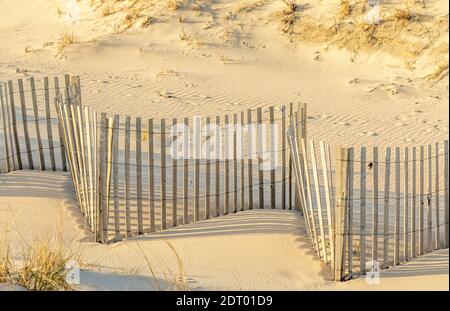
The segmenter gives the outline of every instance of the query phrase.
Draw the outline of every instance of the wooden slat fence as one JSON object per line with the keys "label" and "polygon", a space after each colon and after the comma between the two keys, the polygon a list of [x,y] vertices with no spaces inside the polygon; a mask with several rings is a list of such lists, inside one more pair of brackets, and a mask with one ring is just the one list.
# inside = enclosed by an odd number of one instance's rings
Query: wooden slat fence
{"label": "wooden slat fence", "polygon": [[60,77],[55,77],[51,80],[47,77],[40,79],[32,77],[23,78],[16,81],[11,80],[4,82],[0,82],[0,173],[6,173],[23,169],[36,170],[67,171],[65,150],[59,127],[54,99],[60,94],[60,86],[76,99],[80,97],[76,95],[81,89],[78,76],[65,75],[64,84],[60,85]]}
{"label": "wooden slat fence", "polygon": [[304,138],[298,136],[296,125],[292,122],[288,132],[288,140],[291,150],[297,183],[296,184],[302,205],[311,246],[322,261],[330,265],[330,270],[333,278],[338,281],[349,279],[355,276],[373,272],[376,268],[385,269],[406,262],[420,255],[442,248],[448,248],[449,232],[448,219],[449,205],[448,140],[428,146],[400,147],[346,147],[336,146],[332,148],[320,140],[319,149],[313,140],[306,142]]}
{"label": "wooden slat fence", "polygon": [[139,117],[99,114],[93,109],[80,106],[77,98],[66,97],[60,94],[57,103],[59,123],[62,129],[63,142],[66,146],[67,156],[80,207],[99,242],[107,243],[167,229],[210,218],[255,208],[261,209],[268,208],[289,209],[296,208],[292,186],[286,184],[294,182],[286,139],[286,124],[293,122],[300,125],[306,121],[305,104],[252,109],[231,115],[177,119],[144,120]]}

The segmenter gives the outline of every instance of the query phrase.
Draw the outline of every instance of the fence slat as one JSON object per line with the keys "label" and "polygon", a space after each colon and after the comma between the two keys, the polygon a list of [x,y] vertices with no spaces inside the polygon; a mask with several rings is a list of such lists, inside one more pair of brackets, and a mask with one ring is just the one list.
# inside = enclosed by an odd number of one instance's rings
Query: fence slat
{"label": "fence slat", "polygon": [[366,272],[366,264],[365,260],[366,250],[366,206],[366,147],[361,147],[360,152],[360,272],[364,275]]}
{"label": "fence slat", "polygon": [[348,203],[347,194],[348,166],[348,153],[347,149],[336,146],[336,170],[338,178],[337,177],[336,192],[336,220],[335,253],[334,279],[337,281],[342,281],[344,276],[345,262],[345,243],[346,221],[347,217],[346,214]]}
{"label": "fence slat", "polygon": [[87,151],[86,158],[87,156],[88,174],[89,178],[88,182],[89,186],[89,217],[91,228],[95,233],[94,216],[94,203],[95,197],[94,191],[95,187],[94,182],[93,162],[92,151],[93,137],[92,139],[93,131],[91,128],[92,125],[91,120],[91,113],[89,107],[84,107],[84,113],[85,117],[84,118],[85,122],[86,134],[86,143]]}
{"label": "fence slat", "polygon": [[148,141],[149,141],[148,145],[149,159],[148,166],[149,188],[149,201],[150,223],[150,232],[156,232],[155,209],[155,183],[154,160],[154,127],[153,129],[154,124],[153,119],[148,119]]}
{"label": "fence slat", "polygon": [[13,131],[11,127],[11,123],[12,113],[10,110],[10,108],[8,96],[8,86],[6,82],[3,84],[4,88],[4,92],[5,100],[4,105],[6,113],[6,119],[7,119],[9,139],[8,139],[10,150],[9,156],[11,161],[11,165],[10,166],[11,170],[16,169],[16,166],[14,146]]}
{"label": "fence slat", "polygon": [[43,148],[40,131],[39,122],[39,117],[37,101],[35,83],[34,77],[30,77],[30,85],[32,98],[32,102],[35,121],[36,133],[36,138],[38,145],[38,150],[40,166],[41,170],[45,170],[45,162]]}
{"label": "fence slat", "polygon": [[286,135],[286,106],[282,106],[281,109],[281,148],[282,152],[281,159],[281,193],[281,207],[282,209],[286,209],[286,194],[287,196],[286,189]]}
{"label": "fence slat", "polygon": [[395,151],[395,191],[396,195],[395,200],[396,204],[395,205],[395,226],[394,233],[395,237],[394,250],[394,265],[398,265],[400,262],[400,232],[400,203],[401,205],[400,196],[400,182],[401,178],[400,165],[400,148],[396,146]]}
{"label": "fence slat", "polygon": [[75,191],[79,204],[81,204],[82,200],[80,194],[78,177],[78,173],[76,169],[77,166],[76,161],[76,157],[74,151],[75,146],[72,127],[71,117],[69,117],[70,113],[70,110],[67,105],[63,105],[61,113],[64,131],[63,132],[64,138],[60,138],[65,140],[68,149],[68,153],[69,167],[71,171],[72,180],[74,185]]}
{"label": "fence slat", "polygon": [[379,188],[378,181],[378,147],[373,147],[372,154],[373,159],[372,160],[372,167],[373,187],[372,220],[372,263],[378,260],[378,186]]}
{"label": "fence slat", "polygon": [[69,116],[72,140],[73,146],[72,145],[75,161],[72,162],[76,165],[74,166],[75,174],[78,178],[77,182],[80,199],[79,204],[84,215],[85,211],[85,198],[83,188],[82,164],[81,155],[81,149],[79,140],[78,121],[76,112],[73,105],[69,105],[69,112],[70,112]]}
{"label": "fence slat", "polygon": [[232,156],[233,162],[233,211],[235,214],[238,210],[238,172],[237,151],[237,124],[238,118],[236,112],[233,117],[233,121],[234,127],[232,128],[233,146]]}
{"label": "fence slat", "polygon": [[420,154],[419,171],[420,169],[419,176],[419,255],[425,254],[424,253],[424,146],[420,146]]}
{"label": "fence slat", "polygon": [[[131,130],[131,121],[129,116],[126,116],[125,121],[125,199],[126,221],[126,227],[127,237],[132,237],[131,228],[131,209],[130,205],[131,195],[131,188],[130,165],[130,152]],[[150,200],[150,204],[152,204],[152,200]]]}
{"label": "fence slat", "polygon": [[137,210],[138,230],[138,234],[144,234],[143,225],[143,217],[142,194],[142,142],[142,131],[141,118],[137,117],[135,121],[135,125],[136,133],[135,131],[136,154],[136,196]]}
{"label": "fence slat", "polygon": [[[8,127],[9,123],[7,119],[7,105],[5,101],[4,103],[3,90],[3,86],[0,82],[0,99],[2,119],[2,125],[4,140],[4,146],[5,144],[4,150],[6,165],[6,172],[10,172],[11,171],[10,160],[10,155],[8,139]],[[6,94],[6,89],[5,91],[5,96]]]}
{"label": "fence slat", "polygon": [[445,185],[444,196],[444,208],[445,228],[444,243],[444,247],[447,248],[449,247],[449,144],[448,140],[444,140],[444,181]]}
{"label": "fence slat", "polygon": [[411,258],[415,258],[416,256],[416,206],[417,198],[416,187],[417,183],[416,176],[416,170],[417,170],[416,166],[417,156],[416,147],[412,147],[412,177],[411,181],[412,185],[412,193],[411,216]]}
{"label": "fence slat", "polygon": [[210,195],[211,197],[211,121],[210,117],[206,117],[206,130],[205,153],[206,160],[205,183],[205,218],[208,219],[210,218],[211,200]]}
{"label": "fence slat", "polygon": [[230,135],[229,120],[229,116],[225,114],[224,119],[224,138],[223,142],[224,152],[224,213],[225,215],[229,213],[230,209],[230,204],[229,200],[230,194],[229,188],[230,160],[230,153],[229,146],[230,144],[229,139]]}
{"label": "fence slat", "polygon": [[404,190],[403,213],[403,221],[404,219],[403,226],[403,257],[404,261],[409,261],[409,252],[408,248],[409,238],[409,199],[410,201],[409,192],[409,151],[408,147],[405,147],[404,152]]}
{"label": "fence slat", "polygon": [[257,111],[257,144],[258,148],[257,152],[258,156],[258,179],[259,185],[258,183],[259,195],[259,207],[260,209],[264,209],[264,187],[263,162],[263,158],[264,146],[262,122],[262,108],[258,108]]}
{"label": "fence slat", "polygon": [[[288,206],[289,210],[292,210],[293,190],[292,184],[293,182],[292,173],[293,165],[292,160],[293,162],[292,152],[289,153],[288,164]],[[289,121],[291,125],[293,121],[294,123],[293,103],[289,103]]]}
{"label": "fence slat", "polygon": [[8,81],[8,89],[9,87],[11,113],[13,129],[14,144],[16,156],[18,169],[21,170],[23,169],[22,161],[21,156],[21,150],[19,142],[18,130],[17,127],[16,110],[15,106],[14,93],[12,81]]}
{"label": "fence slat", "polygon": [[172,155],[172,226],[175,227],[178,225],[178,208],[177,197],[178,193],[177,176],[178,167],[177,146],[177,142],[178,134],[177,130],[178,122],[175,117],[172,121],[172,131],[173,129],[172,138],[172,151],[171,149]]}
{"label": "fence slat", "polygon": [[348,148],[348,200],[347,217],[348,221],[347,228],[348,257],[348,272],[350,275],[353,271],[353,203],[354,181],[354,148]]}
{"label": "fence slat", "polygon": [[441,245],[440,240],[440,188],[439,190],[440,182],[439,180],[440,176],[439,165],[440,153],[440,149],[439,142],[435,142],[435,170],[434,168],[435,175],[435,187],[434,185],[435,191],[435,221],[436,225],[435,232],[435,250],[440,249]]}
{"label": "fence slat", "polygon": [[51,119],[50,102],[49,85],[49,81],[48,77],[44,77],[44,94],[45,112],[46,116],[47,138],[50,157],[51,167],[53,171],[56,171],[56,163],[55,158],[52,128]]}
{"label": "fence slat", "polygon": [[316,200],[318,213],[319,223],[319,227],[321,238],[323,254],[325,262],[329,261],[328,260],[326,245],[326,239],[325,232],[324,219],[322,209],[322,203],[320,189],[320,184],[317,165],[315,149],[315,145],[313,139],[310,142],[310,154],[312,163],[313,175],[313,179],[315,184]]}
{"label": "fence slat", "polygon": [[215,160],[216,158],[215,165],[215,205],[216,213],[215,215],[216,217],[220,215],[220,169],[221,149],[221,138],[220,121],[220,117],[216,115],[215,123],[216,121],[215,134]]}
{"label": "fence slat", "polygon": [[81,165],[81,170],[83,194],[85,209],[85,215],[89,214],[88,213],[89,199],[88,192],[89,194],[88,188],[87,175],[85,154],[86,156],[85,147],[85,134],[81,108],[78,104],[75,108],[77,117],[78,137],[80,148],[79,153],[80,151]]}
{"label": "fence slat", "polygon": [[271,209],[275,209],[276,207],[276,199],[275,192],[276,194],[275,183],[275,173],[276,167],[275,163],[276,151],[276,139],[274,115],[274,107],[272,106],[270,107],[269,107],[270,129],[270,185],[270,203]]}
{"label": "fence slat", "polygon": [[165,230],[167,227],[167,222],[166,217],[167,219],[166,202],[166,136],[166,125],[165,127],[166,120],[161,118],[160,122],[161,142],[161,157],[160,161],[161,167],[160,185],[161,189],[161,230]]}
{"label": "fence slat", "polygon": [[103,215],[104,219],[103,224],[104,224],[103,231],[103,242],[108,244],[109,239],[108,235],[109,231],[109,210],[111,194],[110,193],[111,187],[112,165],[112,148],[113,144],[112,139],[113,141],[114,119],[112,118],[108,118],[107,133],[107,147],[105,159],[106,159],[106,188],[104,192],[106,199],[105,205],[103,206],[105,209]]}
{"label": "fence slat", "polygon": [[384,212],[383,214],[384,218],[383,233],[384,231],[383,238],[383,268],[389,267],[389,231],[390,233],[389,226],[389,216],[390,210],[389,212],[390,190],[390,166],[391,148],[386,146],[385,165],[385,169],[384,192]]}
{"label": "fence slat", "polygon": [[320,249],[318,237],[318,232],[316,227],[316,223],[314,210],[314,206],[312,194],[312,190],[311,186],[308,160],[307,151],[305,140],[301,137],[300,142],[301,149],[300,154],[302,156],[303,168],[303,173],[305,182],[307,198],[307,205],[309,208],[309,214],[311,226],[311,230],[314,238],[316,251],[320,259],[322,255]]}
{"label": "fence slat", "polygon": [[197,117],[193,117],[193,148],[194,166],[195,164],[194,171],[194,221],[200,221],[200,204],[199,200],[200,192],[200,165],[201,143],[201,118]]}
{"label": "fence slat", "polygon": [[427,179],[428,183],[427,196],[427,249],[426,247],[427,252],[428,252],[432,251],[433,247],[432,242],[432,232],[433,228],[432,221],[432,207],[433,203],[432,196],[432,146],[428,144],[427,167],[427,175],[428,175]]}
{"label": "fence slat", "polygon": [[252,158],[254,154],[254,148],[253,135],[252,114],[252,110],[248,109],[247,112],[247,124],[248,128],[247,137],[248,159],[247,161],[248,169],[248,206],[249,210],[253,210],[253,160]]}
{"label": "fence slat", "polygon": [[[64,144],[62,136],[63,136],[62,131],[62,130],[59,123],[58,124],[58,128],[59,138],[60,148],[61,162],[63,171],[67,171],[66,152],[65,153],[66,148]],[[55,96],[57,99],[60,95],[59,83],[59,79],[58,77],[54,77],[54,84],[55,92]]]}
{"label": "fence slat", "polygon": [[113,156],[112,154],[113,162],[113,185],[114,207],[114,219],[115,225],[114,223],[115,233],[115,241],[120,241],[120,216],[119,211],[120,207],[119,194],[119,163],[120,163],[118,142],[119,138],[119,116],[115,114],[114,119],[113,142]]}
{"label": "fence slat", "polygon": [[246,112],[242,111],[240,116],[241,120],[240,139],[239,154],[241,158],[240,165],[240,188],[241,186],[240,193],[240,206],[241,206],[240,210],[243,211],[245,210],[245,155],[244,151],[245,149],[245,134],[244,130],[245,122],[245,113]]}
{"label": "fence slat", "polygon": [[334,233],[334,225],[333,221],[334,217],[333,213],[333,209],[330,190],[330,180],[329,178],[330,168],[328,165],[327,157],[326,148],[324,141],[320,141],[321,167],[322,165],[324,187],[325,195],[325,200],[327,213],[328,235],[328,239],[330,242],[330,256],[331,264],[334,265],[334,241],[333,237]]}
{"label": "fence slat", "polygon": [[18,81],[20,100],[22,117],[23,123],[22,123],[24,134],[26,150],[27,154],[28,164],[28,168],[32,170],[34,170],[34,165],[31,147],[30,138],[28,128],[28,121],[26,105],[25,97],[24,92],[23,81],[24,80],[20,79]]}
{"label": "fence slat", "polygon": [[184,130],[183,139],[184,139],[183,143],[184,151],[183,157],[184,161],[183,166],[184,164],[183,171],[183,197],[184,195],[183,204],[183,223],[185,224],[189,223],[189,198],[188,200],[189,192],[189,119],[184,117]]}
{"label": "fence slat", "polygon": [[297,131],[295,128],[296,124],[292,118],[288,136],[291,152],[290,152],[296,180],[300,182],[295,184],[297,192],[303,194],[298,198],[303,200],[300,206],[302,212],[304,216],[306,221],[306,225],[308,236],[310,240],[310,244],[315,250],[315,242],[314,237],[312,233],[310,221],[311,217],[309,216],[309,212],[307,208],[305,191],[305,187],[303,183],[303,179],[299,177],[303,174],[303,168],[301,164],[300,153],[298,148],[300,144],[297,141]]}

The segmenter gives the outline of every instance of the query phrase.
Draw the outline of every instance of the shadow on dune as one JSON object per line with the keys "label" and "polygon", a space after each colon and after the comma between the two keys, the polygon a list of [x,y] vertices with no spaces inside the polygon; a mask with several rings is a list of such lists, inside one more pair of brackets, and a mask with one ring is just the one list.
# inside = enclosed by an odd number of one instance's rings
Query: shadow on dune
{"label": "shadow on dune", "polygon": [[65,199],[72,196],[73,191],[72,182],[68,173],[56,172],[46,171],[48,172],[36,171],[22,170],[0,175],[0,197],[33,197],[44,198]]}
{"label": "shadow on dune", "polygon": [[401,266],[386,270],[381,273],[381,278],[395,278],[402,277],[425,276],[440,275],[444,275],[449,273],[449,256],[448,249],[444,249],[431,253],[425,255],[417,258],[407,264]]}

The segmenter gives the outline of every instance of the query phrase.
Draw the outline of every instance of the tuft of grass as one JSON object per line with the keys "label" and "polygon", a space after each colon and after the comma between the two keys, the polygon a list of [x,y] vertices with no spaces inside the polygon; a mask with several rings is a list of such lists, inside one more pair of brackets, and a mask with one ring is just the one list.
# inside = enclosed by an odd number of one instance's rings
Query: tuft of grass
{"label": "tuft of grass", "polygon": [[78,256],[64,248],[62,243],[59,240],[54,243],[48,242],[39,242],[35,248],[29,246],[19,254],[17,260],[12,260],[12,256],[11,247],[4,241],[0,243],[0,283],[3,283],[20,286],[29,290],[36,291],[48,291],[71,290],[73,289],[66,281],[67,270],[66,269],[67,265],[70,261],[79,259]]}
{"label": "tuft of grass", "polygon": [[350,0],[341,0],[340,7],[339,5],[339,10],[337,14],[337,18],[340,20],[342,20],[350,16],[352,11],[349,1]]}
{"label": "tuft of grass", "polygon": [[394,14],[394,19],[398,21],[410,21],[412,17],[411,11],[408,9],[397,9]]}
{"label": "tuft of grass", "polygon": [[177,273],[175,274],[166,271],[170,270],[166,265],[162,263],[161,266],[165,266],[165,269],[162,270],[162,272],[166,285],[162,284],[157,278],[154,266],[147,256],[139,243],[137,242],[138,247],[140,252],[144,258],[157,288],[160,291],[170,291],[174,290],[179,291],[184,291],[189,290],[189,286],[185,282],[186,274],[183,261],[173,245],[168,241],[166,240],[164,241],[173,253],[177,261]]}
{"label": "tuft of grass", "polygon": [[141,24],[142,29],[143,28],[146,28],[151,25],[154,20],[151,16],[146,16]]}
{"label": "tuft of grass", "polygon": [[73,32],[74,31],[70,32],[67,30],[63,30],[58,40],[57,51],[57,56],[60,55],[64,55],[64,50],[69,46],[75,43],[76,40]]}
{"label": "tuft of grass", "polygon": [[0,239],[0,283],[7,283],[10,278],[10,275],[12,270],[11,253],[11,249],[10,245],[6,243],[5,238]]}
{"label": "tuft of grass", "polygon": [[281,29],[283,32],[291,35],[293,33],[293,29],[297,17],[296,14],[298,8],[296,3],[292,0],[283,0],[283,1],[287,7],[283,10],[281,18]]}
{"label": "tuft of grass", "polygon": [[104,6],[102,6],[102,16],[105,17],[113,14],[117,12],[116,11],[114,5],[112,5],[108,3]]}
{"label": "tuft of grass", "polygon": [[181,8],[181,4],[179,0],[169,0],[167,4],[168,9],[172,11],[175,11],[180,9]]}

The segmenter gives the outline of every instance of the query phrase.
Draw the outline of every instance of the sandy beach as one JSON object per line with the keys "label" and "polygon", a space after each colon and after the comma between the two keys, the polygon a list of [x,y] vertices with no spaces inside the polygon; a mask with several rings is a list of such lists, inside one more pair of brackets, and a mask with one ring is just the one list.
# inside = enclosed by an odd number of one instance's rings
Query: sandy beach
{"label": "sandy beach", "polygon": [[[251,108],[302,102],[308,103],[308,138],[323,140],[330,144],[348,146],[397,145],[406,146],[435,143],[449,138],[448,78],[448,2],[443,0],[421,1],[391,1],[383,7],[380,16],[384,22],[375,30],[365,23],[367,1],[278,1],[184,0],[176,1],[0,0],[0,80],[72,74],[81,76],[83,103],[100,111],[145,118],[177,118],[239,112]],[[16,252],[39,241],[56,239],[77,254],[81,265],[81,283],[76,290],[156,290],[175,289],[183,283],[183,289],[196,290],[448,290],[448,248],[432,252],[400,266],[382,272],[380,285],[369,285],[363,276],[341,283],[330,281],[324,266],[316,259],[307,239],[305,221],[297,211],[253,210],[206,220],[108,245],[96,243],[79,210],[69,173],[22,170],[0,175],[0,232]],[[291,11],[289,3],[297,5]]]}

